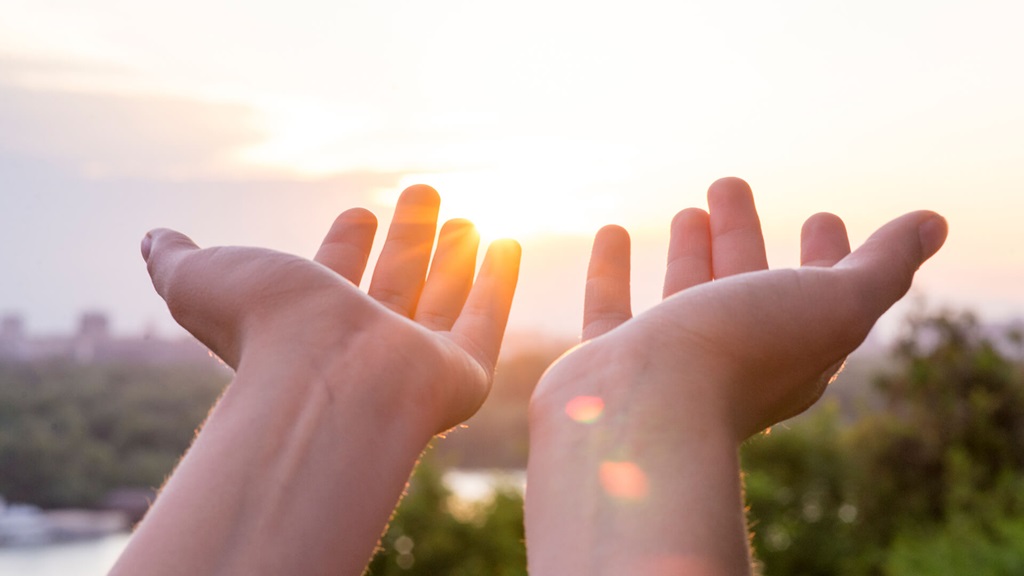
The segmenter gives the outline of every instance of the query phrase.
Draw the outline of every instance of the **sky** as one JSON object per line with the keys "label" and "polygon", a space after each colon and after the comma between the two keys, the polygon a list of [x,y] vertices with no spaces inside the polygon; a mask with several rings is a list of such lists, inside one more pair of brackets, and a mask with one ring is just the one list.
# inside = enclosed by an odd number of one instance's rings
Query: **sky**
{"label": "sky", "polygon": [[401,188],[422,181],[442,193],[442,217],[470,217],[487,240],[510,235],[524,244],[522,275],[509,326],[516,333],[577,334],[589,241],[602,224],[627,226],[634,238],[634,311],[642,311],[658,302],[670,219],[681,208],[704,205],[707,186],[720,176],[743,176],[755,190],[772,266],[796,265],[801,221],[815,212],[832,211],[845,219],[855,246],[881,224],[907,211],[928,207],[948,217],[951,230],[947,246],[918,273],[913,300],[974,311],[992,322],[1024,316],[1024,106],[1024,4],[1014,1],[692,2],[525,0],[519,2],[294,0],[286,2],[207,0],[148,3],[123,0],[0,0],[0,309],[0,313],[20,313],[32,333],[68,332],[86,309],[108,312],[118,333],[174,332],[174,324],[147,279],[137,243],[150,227],[176,227],[203,245],[250,244],[311,256],[335,214],[355,205],[373,209],[384,225]]}

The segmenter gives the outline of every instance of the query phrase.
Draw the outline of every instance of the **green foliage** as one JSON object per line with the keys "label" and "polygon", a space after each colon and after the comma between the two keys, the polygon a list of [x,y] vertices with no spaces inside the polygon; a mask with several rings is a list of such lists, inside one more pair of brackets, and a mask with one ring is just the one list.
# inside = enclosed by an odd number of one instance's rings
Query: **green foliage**
{"label": "green foliage", "polygon": [[1024,516],[1003,517],[987,522],[965,514],[959,514],[941,526],[901,533],[893,544],[885,565],[885,574],[894,576],[924,574],[939,576],[957,576],[968,574],[975,576],[999,576],[1024,573]]}
{"label": "green foliage", "polygon": [[526,576],[526,564],[523,527],[523,500],[514,487],[499,487],[492,499],[477,503],[461,501],[444,485],[440,468],[427,457],[418,467],[410,483],[407,494],[398,508],[381,543],[381,548],[367,569],[367,576],[409,576],[441,574],[455,576],[493,575],[498,576]]}
{"label": "green foliage", "polygon": [[1005,467],[1024,470],[1024,383],[1020,367],[1000,352],[995,341],[983,334],[976,320],[968,314],[942,315],[911,319],[907,333],[897,344],[897,358],[907,367],[904,371],[878,380],[893,413],[916,426],[921,432],[918,436],[922,456],[932,463],[940,462],[947,447],[959,447],[971,458],[979,475],[975,480],[981,489],[991,486]]}
{"label": "green foliage", "polygon": [[848,476],[848,465],[842,454],[836,418],[837,411],[834,405],[817,412],[794,430],[776,428],[769,435],[753,439],[743,450],[746,492],[752,511],[753,546],[760,561],[770,568],[770,574],[826,575],[836,573],[837,561],[857,554],[854,523],[858,513],[856,506],[847,500],[845,480]]}
{"label": "green foliage", "polygon": [[0,493],[12,501],[28,502],[47,507],[70,506],[86,507],[96,505],[109,490],[120,487],[159,487],[191,441],[194,432],[225,385],[228,375],[212,366],[208,369],[133,365],[84,365],[65,362],[0,364]]}
{"label": "green foliage", "polygon": [[[836,405],[823,404],[804,416],[746,444],[742,449],[754,549],[764,576],[833,574],[875,576],[1024,573],[1024,372],[1019,361],[1024,338],[1014,333],[988,335],[971,315],[946,313],[912,318],[893,350],[893,368],[877,379],[875,410],[850,421]],[[173,367],[50,365],[0,364],[0,492],[10,499],[52,506],[86,506],[96,503],[109,489],[124,486],[159,487],[185,448],[229,377],[223,371]],[[460,575],[521,575],[526,573],[521,496],[515,489],[499,490],[492,500],[473,504],[457,500],[445,486],[436,459],[477,458],[476,465],[521,465],[525,456],[525,407],[529,392],[549,358],[539,354],[499,369],[501,380],[468,431],[456,431],[420,465],[366,573],[372,576],[432,574]]]}
{"label": "green foliage", "polygon": [[802,419],[743,447],[754,546],[764,574],[1024,574],[1024,373],[1019,362],[1009,357],[1021,339],[1012,333],[988,336],[971,315],[943,313],[912,318],[894,348],[895,370],[877,378],[877,387],[885,410],[867,414],[846,427],[840,424],[835,408],[821,407]]}

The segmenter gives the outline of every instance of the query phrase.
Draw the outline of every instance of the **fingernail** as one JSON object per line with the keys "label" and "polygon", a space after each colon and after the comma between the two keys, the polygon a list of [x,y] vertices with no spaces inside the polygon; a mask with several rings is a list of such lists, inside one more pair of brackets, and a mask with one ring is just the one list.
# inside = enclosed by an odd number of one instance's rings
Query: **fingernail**
{"label": "fingernail", "polygon": [[931,256],[939,250],[945,241],[948,233],[948,225],[946,221],[942,216],[934,215],[920,224],[918,231],[922,249],[926,258]]}
{"label": "fingernail", "polygon": [[149,256],[151,251],[152,239],[151,234],[147,233],[142,240],[141,245],[141,250],[142,256],[144,260],[148,261]]}

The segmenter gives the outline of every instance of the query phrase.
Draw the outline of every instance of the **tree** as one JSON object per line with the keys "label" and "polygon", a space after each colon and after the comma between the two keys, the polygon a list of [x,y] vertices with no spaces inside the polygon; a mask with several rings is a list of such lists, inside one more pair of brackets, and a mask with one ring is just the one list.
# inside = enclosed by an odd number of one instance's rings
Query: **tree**
{"label": "tree", "polygon": [[972,314],[941,312],[910,317],[893,348],[893,368],[875,379],[884,410],[865,413],[850,426],[841,426],[834,407],[821,407],[743,448],[755,549],[766,574],[1007,574],[1024,572],[1024,409],[1024,376],[1018,356],[1022,339],[1019,333],[987,331]]}
{"label": "tree", "polygon": [[444,574],[454,576],[492,575],[497,576],[526,576],[526,562],[523,525],[523,500],[516,488],[499,486],[491,499],[480,502],[462,502],[444,485],[442,471],[429,455],[418,465],[407,492],[382,539],[381,548],[367,569],[366,576],[408,576]]}
{"label": "tree", "polygon": [[225,371],[215,368],[108,364],[88,365],[57,361],[0,364],[0,492],[10,501],[25,502],[47,507],[95,507],[109,490],[120,487],[159,488],[191,441],[196,430],[228,380]]}

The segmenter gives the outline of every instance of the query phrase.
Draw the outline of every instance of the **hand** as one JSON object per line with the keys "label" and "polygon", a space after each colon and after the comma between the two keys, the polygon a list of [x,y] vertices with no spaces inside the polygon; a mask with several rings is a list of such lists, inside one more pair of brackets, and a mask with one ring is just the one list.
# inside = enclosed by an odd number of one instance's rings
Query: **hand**
{"label": "hand", "polygon": [[[629,236],[619,227],[605,227],[596,237],[588,276],[583,337],[587,343],[554,365],[535,392],[534,403],[556,411],[575,395],[602,395],[611,409],[616,402],[643,406],[650,426],[671,425],[681,412],[695,411],[727,427],[737,441],[808,408],[820,395],[837,366],[862,342],[879,316],[905,294],[918,267],[941,247],[947,233],[944,219],[927,211],[910,213],[883,226],[852,254],[842,220],[830,214],[813,215],[803,226],[800,269],[768,271],[760,225],[750,189],[741,179],[722,179],[708,190],[709,214],[695,208],[680,212],[673,221],[663,303],[633,319],[629,307]],[[555,389],[581,381],[578,372],[600,360],[602,368],[645,382],[643,389]],[[557,378],[561,372],[574,372],[572,378]]]}
{"label": "hand", "polygon": [[417,460],[432,435],[468,418],[486,397],[517,279],[520,252],[516,242],[493,243],[474,282],[478,237],[470,222],[451,220],[441,230],[436,253],[431,261],[439,198],[432,188],[414,185],[402,194],[367,294],[356,288],[366,265],[377,223],[366,210],[349,210],[338,217],[313,261],[264,249],[229,247],[200,249],[185,236],[168,230],[153,230],[143,241],[142,251],[154,283],[176,320],[237,371],[111,574],[281,574],[361,574]]}
{"label": "hand", "polygon": [[313,372],[332,387],[344,386],[346,368],[341,359],[380,364],[378,369],[389,372],[389,386],[364,392],[378,402],[396,402],[415,407],[433,433],[452,427],[474,413],[487,395],[517,280],[520,249],[514,241],[498,241],[489,248],[477,279],[473,279],[479,238],[470,221],[449,220],[440,232],[436,254],[431,258],[439,201],[436,191],[426,186],[413,186],[403,193],[366,295],[357,288],[365,269],[377,224],[370,212],[355,208],[339,215],[313,261],[260,248],[226,247],[199,249],[188,237],[169,230],[154,230],[147,235],[142,248],[156,291],[164,298],[174,318],[234,369],[245,363],[285,365]]}
{"label": "hand", "polygon": [[841,219],[828,214],[815,215],[803,226],[800,269],[768,271],[760,226],[749,187],[739,179],[716,181],[708,193],[710,213],[694,209],[681,211],[673,221],[663,302],[633,319],[629,302],[629,236],[619,227],[605,227],[596,237],[588,275],[582,344],[554,364],[539,382],[530,403],[530,453],[525,514],[530,574],[748,574],[751,569],[737,449],[744,438],[811,405],[820,395],[829,374],[861,342],[879,316],[905,293],[918,266],[940,248],[946,234],[946,222],[931,212],[910,213],[884,226],[852,254]]}

